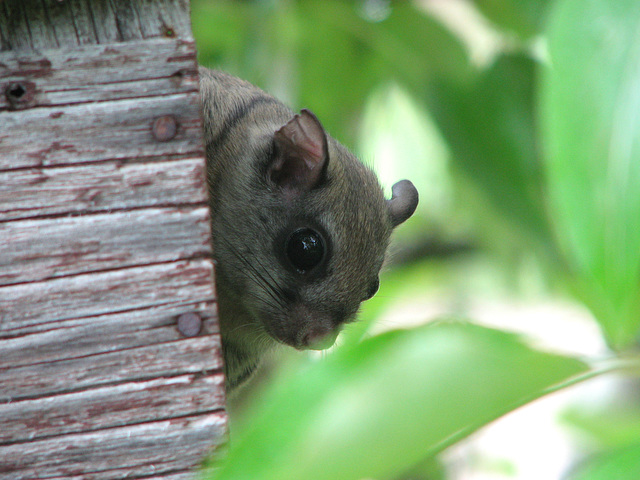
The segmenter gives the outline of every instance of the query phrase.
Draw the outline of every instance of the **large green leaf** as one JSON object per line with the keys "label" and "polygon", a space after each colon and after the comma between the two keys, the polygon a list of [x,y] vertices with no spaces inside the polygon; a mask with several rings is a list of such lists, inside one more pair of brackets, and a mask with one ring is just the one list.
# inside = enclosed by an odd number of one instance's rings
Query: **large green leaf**
{"label": "large green leaf", "polygon": [[462,44],[440,24],[415,6],[414,2],[392,2],[386,16],[378,21],[372,21],[362,14],[360,2],[340,0],[304,0],[298,3],[299,30],[295,48],[295,58],[298,74],[298,93],[301,106],[311,106],[331,131],[354,133],[351,129],[355,117],[373,88],[392,79],[421,92],[425,83],[435,78],[445,78],[449,81],[464,82],[472,72]]}
{"label": "large green leaf", "polygon": [[[640,406],[632,387],[628,389],[617,389],[617,394],[603,404],[595,406],[577,405],[563,413],[563,421],[573,429],[578,431],[591,441],[596,443],[602,448],[613,450],[635,443],[640,439]],[[636,365],[636,377],[640,378],[640,356],[635,359]]]}
{"label": "large green leaf", "polygon": [[460,89],[446,83],[432,90],[431,109],[452,151],[454,164],[472,181],[481,187],[483,192],[496,210],[522,229],[531,238],[545,241],[548,237],[548,228],[542,201],[542,168],[537,141],[534,118],[536,63],[530,58],[518,55],[500,57],[490,69],[470,88]]}
{"label": "large green leaf", "polygon": [[586,370],[586,366],[577,360],[533,350],[513,335],[464,323],[441,322],[411,330],[389,332],[336,352],[323,361],[304,366],[276,385],[264,395],[258,407],[234,430],[227,459],[211,473],[209,478],[219,480],[336,480],[352,480],[385,477],[406,469],[442,448],[453,438],[460,438],[499,416],[541,395],[552,386]]}
{"label": "large green leaf", "polygon": [[229,0],[220,0],[213,3],[202,0],[192,0],[191,5],[192,14],[191,19],[192,29],[197,42],[199,63],[207,67],[224,69],[237,73],[239,63],[238,60],[245,55],[247,39],[247,33],[251,30],[252,20],[250,5]]}
{"label": "large green leaf", "polygon": [[550,0],[474,0],[475,5],[493,22],[502,29],[510,33],[514,33],[524,40],[534,35],[539,33],[542,28]]}
{"label": "large green leaf", "polygon": [[612,345],[619,348],[626,346],[634,339],[640,326],[640,4],[637,0],[560,0],[551,12],[549,31],[550,65],[545,70],[541,87],[541,123],[546,144],[546,163],[551,207],[558,235],[580,285],[586,301],[592,308]]}
{"label": "large green leaf", "polygon": [[569,480],[636,480],[640,478],[640,443],[639,443],[603,454],[583,464],[578,470],[568,477]]}
{"label": "large green leaf", "polygon": [[373,87],[393,79],[420,92],[426,83],[436,78],[445,78],[451,82],[465,82],[473,73],[463,46],[456,37],[412,2],[392,2],[384,15],[375,21],[363,13],[363,3],[346,0],[314,0],[251,2],[224,0],[208,3],[203,0],[192,0],[193,31],[198,43],[200,61],[207,66],[226,69],[268,90],[294,108],[306,107],[314,111],[333,135],[348,143],[355,137],[354,121]]}

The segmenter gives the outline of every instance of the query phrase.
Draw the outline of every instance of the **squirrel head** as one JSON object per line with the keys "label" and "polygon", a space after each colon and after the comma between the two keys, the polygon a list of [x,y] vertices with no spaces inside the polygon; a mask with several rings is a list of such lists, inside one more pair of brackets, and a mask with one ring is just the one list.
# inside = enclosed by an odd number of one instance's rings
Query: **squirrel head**
{"label": "squirrel head", "polygon": [[361,302],[374,295],[379,285],[379,275],[392,230],[412,215],[418,203],[418,192],[410,181],[402,180],[393,186],[391,199],[386,199],[374,173],[334,139],[328,136],[316,116],[308,110],[302,110],[279,128],[265,132],[257,121],[241,155],[255,159],[237,166],[236,181],[229,181],[223,191],[218,193],[218,210],[227,209],[226,214],[214,219],[214,243],[219,265],[219,285],[241,302],[257,327],[278,342],[300,349],[329,347],[333,343],[342,325],[354,319]]}

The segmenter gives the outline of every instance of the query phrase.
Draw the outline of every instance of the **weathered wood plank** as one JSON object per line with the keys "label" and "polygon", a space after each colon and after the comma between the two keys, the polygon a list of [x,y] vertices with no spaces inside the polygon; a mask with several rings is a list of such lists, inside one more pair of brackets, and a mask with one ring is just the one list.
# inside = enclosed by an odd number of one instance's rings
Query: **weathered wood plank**
{"label": "weathered wood plank", "polygon": [[[165,95],[194,91],[197,87],[194,76],[186,69],[171,69],[174,73],[170,76],[145,80],[139,80],[124,82],[116,82],[97,85],[80,85],[64,89],[55,90],[55,85],[48,91],[37,91],[39,82],[36,78],[36,93],[35,102],[41,106],[60,106],[82,103],[95,102],[118,99],[135,98],[141,98],[158,94]],[[4,94],[0,99],[0,120],[2,120],[2,111],[11,108]],[[2,82],[2,85],[8,85],[8,82]]]}
{"label": "weathered wood plank", "polygon": [[71,10],[71,13],[70,13],[75,30],[78,44],[81,45],[93,44],[98,43],[95,26],[92,18],[92,14],[87,3],[87,0],[67,0],[66,2]]}
{"label": "weathered wood plank", "polygon": [[118,32],[124,41],[134,40],[143,38],[138,12],[136,6],[137,2],[128,0],[111,0],[111,4],[114,10]]}
{"label": "weathered wood plank", "polygon": [[11,335],[11,330],[50,322],[109,313],[115,313],[161,305],[173,305],[213,300],[213,269],[212,260],[181,261],[165,264],[128,268],[105,272],[78,275],[45,281],[0,287],[0,332]]}
{"label": "weathered wood plank", "polygon": [[11,443],[29,441],[52,436],[79,433],[134,424],[212,412],[224,408],[224,379],[222,374],[206,376],[190,374],[173,377],[123,383],[64,394],[29,400],[0,404],[0,445]]}
{"label": "weathered wood plank", "polygon": [[[134,154],[137,158],[166,155],[202,155],[203,151],[199,113],[199,97],[189,94],[180,94],[161,97],[125,100],[52,108],[37,108],[15,112],[0,113],[0,121],[3,127],[0,131],[0,170],[93,162],[102,160],[130,158]],[[154,137],[152,130],[155,119],[168,115],[176,120],[177,126],[175,137],[167,141],[161,141]],[[39,125],[37,131],[31,130],[27,125]]]}
{"label": "weathered wood plank", "polygon": [[4,1],[0,3],[0,11],[4,10],[5,15],[3,23],[6,28],[3,29],[5,34],[6,43],[3,47],[3,50],[10,50],[17,51],[31,49],[30,36],[26,17],[24,13],[24,7],[23,2],[10,2]]}
{"label": "weathered wood plank", "polygon": [[[183,0],[161,0],[151,3],[146,0],[94,0],[90,2],[86,0],[24,0],[20,1],[5,1],[8,20],[3,23],[11,27],[16,27],[16,31],[9,30],[4,36],[0,50],[29,50],[92,43],[101,43],[126,42],[138,39],[162,36],[178,37],[188,39],[192,38],[189,20],[189,4]],[[173,33],[167,36],[168,29]]]}
{"label": "weathered wood plank", "polygon": [[166,13],[159,1],[147,0],[139,0],[138,9],[147,13],[146,15],[140,15],[140,26],[142,34],[145,38],[150,38],[156,36],[160,36],[171,37],[175,36],[175,31],[172,26],[165,21],[164,17]]}
{"label": "weathered wood plank", "polygon": [[4,51],[10,50],[9,38],[8,27],[8,21],[7,21],[4,2],[0,2],[0,53]]}
{"label": "weathered wood plank", "polygon": [[[198,91],[196,56],[195,44],[191,41],[158,38],[149,40],[117,44],[79,46],[73,49],[42,49],[37,52],[9,52],[0,54],[0,80],[3,86],[13,83],[33,82],[35,86],[35,105],[41,106],[54,105],[68,105],[78,103]],[[11,107],[3,94],[0,98],[0,110]]]}
{"label": "weathered wood plank", "polygon": [[[106,472],[99,472],[100,477],[95,477],[93,473],[91,473],[80,475],[68,475],[51,477],[47,477],[47,480],[99,480],[122,479],[129,480],[127,469],[112,469],[108,471],[109,478],[104,476],[108,473]],[[174,472],[149,476],[144,476],[144,480],[201,480],[201,474],[200,476],[194,467],[191,470],[179,472]]]}
{"label": "weathered wood plank", "polygon": [[176,473],[159,476],[145,477],[145,480],[196,480],[202,477],[195,471],[190,472]]}
{"label": "weathered wood plank", "polygon": [[191,38],[191,27],[188,15],[182,15],[181,12],[189,12],[189,6],[187,1],[181,0],[139,0],[138,5],[138,12],[142,11],[146,13],[139,16],[141,29],[143,36],[148,38],[160,35],[170,37],[178,36],[181,38]]}
{"label": "weathered wood plank", "polygon": [[75,46],[79,44],[77,32],[73,20],[72,10],[68,1],[43,1],[47,22],[47,26],[51,31],[56,40],[57,46],[64,46],[67,48]]}
{"label": "weathered wood plank", "polygon": [[105,480],[151,476],[189,469],[201,462],[206,451],[223,440],[226,427],[226,415],[221,412],[117,428],[83,434],[70,435],[0,447],[0,458],[5,459],[0,466],[0,480],[22,480],[53,477],[70,478],[77,474],[86,480]]}
{"label": "weathered wood plank", "polygon": [[45,5],[41,0],[21,0],[23,5],[28,26],[29,35],[31,43],[31,47],[36,50],[43,48],[54,48],[59,46],[57,42],[52,28],[46,14]]}
{"label": "weathered wood plank", "polygon": [[[186,480],[211,448],[223,441],[226,427],[221,351],[210,252],[204,149],[202,143],[195,44],[190,32],[187,0],[0,0],[0,479],[105,480],[131,478]],[[203,323],[196,336],[177,326],[182,314],[197,314]],[[176,120],[176,136],[152,128],[161,116]],[[14,95],[2,95],[9,86]]]}
{"label": "weathered wood plank", "polygon": [[[175,33],[176,37],[189,39],[193,38],[191,25],[190,4],[190,0],[159,0],[158,4],[163,10],[163,17],[166,22],[171,22],[171,26]],[[187,12],[187,14],[182,14],[179,12]]]}
{"label": "weathered wood plank", "polygon": [[110,162],[69,167],[57,167],[37,169],[28,169],[0,172],[0,222],[4,221],[71,213],[92,213],[158,206],[200,204],[207,201],[204,160],[197,158],[172,161],[164,161],[141,163]]}
{"label": "weathered wood plank", "polygon": [[111,2],[105,0],[99,1],[84,0],[86,1],[93,19],[93,25],[98,43],[109,43],[118,42],[124,40],[117,27],[116,17]]}
{"label": "weathered wood plank", "polygon": [[145,380],[165,376],[173,376],[194,373],[217,372],[222,368],[220,357],[213,353],[220,350],[219,336],[215,335],[206,335],[160,344],[144,346],[136,348],[41,364],[4,369],[0,371],[0,385],[2,385],[2,398],[11,402],[26,399],[35,399],[61,393],[73,392],[83,389],[117,383]]}
{"label": "weathered wood plank", "polygon": [[180,260],[210,255],[210,240],[209,213],[207,207],[145,209],[132,211],[61,218],[14,221],[0,224],[0,285],[39,281],[45,279],[104,270]]}
{"label": "weathered wood plank", "polygon": [[[6,369],[72,359],[104,353],[175,341],[184,338],[177,328],[177,320],[180,315],[186,313],[195,313],[203,320],[200,335],[218,334],[219,329],[215,306],[211,301],[191,304],[166,305],[120,313],[45,323],[12,330],[11,335],[0,339],[0,369]],[[0,332],[0,337],[5,334],[9,332]]]}

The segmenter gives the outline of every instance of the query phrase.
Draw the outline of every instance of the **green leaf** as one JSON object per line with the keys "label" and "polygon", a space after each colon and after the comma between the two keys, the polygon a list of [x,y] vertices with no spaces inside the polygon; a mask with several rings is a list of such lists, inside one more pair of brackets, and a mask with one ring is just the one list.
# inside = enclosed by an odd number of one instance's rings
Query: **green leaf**
{"label": "green leaf", "polygon": [[410,330],[389,332],[337,351],[323,361],[307,364],[273,386],[262,398],[260,403],[240,426],[235,426],[227,459],[210,472],[209,479],[294,480],[351,480],[385,477],[401,472],[441,449],[454,439],[458,439],[507,412],[541,395],[548,389],[586,370],[586,366],[577,360],[533,350],[513,335],[465,323],[441,322]]}
{"label": "green leaf", "polygon": [[551,209],[558,236],[575,274],[585,300],[594,312],[612,346],[622,348],[630,344],[636,336],[640,327],[640,4],[636,0],[561,0],[551,12],[549,31],[550,65],[545,69],[541,86],[541,123],[546,149],[546,166]]}
{"label": "green leaf", "polygon": [[193,0],[191,5],[192,13],[191,21],[193,34],[197,41],[198,51],[198,63],[210,68],[221,68],[232,70],[238,70],[238,58],[243,56],[246,48],[246,36],[242,35],[250,25],[250,18],[248,5],[228,0],[220,0],[214,3],[197,0]]}
{"label": "green leaf", "polygon": [[315,0],[252,2],[192,0],[192,24],[199,51],[199,61],[206,66],[225,69],[262,87],[295,109],[305,107],[313,110],[332,134],[346,143],[352,143],[355,136],[355,121],[370,91],[382,83],[394,80],[421,93],[425,84],[435,78],[443,78],[456,83],[464,82],[474,74],[464,47],[456,37],[412,2],[392,2],[384,15],[376,20],[367,17],[363,10],[363,3],[344,0]]}
{"label": "green leaf", "polygon": [[543,181],[541,160],[538,155],[538,148],[534,119],[536,63],[526,56],[503,56],[469,89],[458,89],[446,84],[434,90],[431,100],[431,109],[452,151],[454,164],[472,181],[479,185],[495,209],[524,231],[530,238],[545,240],[550,238],[542,201]]}
{"label": "green leaf", "polygon": [[522,39],[526,39],[539,33],[544,22],[550,0],[474,0],[475,4],[482,13],[495,24],[502,29],[517,35]]}
{"label": "green leaf", "polygon": [[583,407],[576,407],[567,411],[563,415],[564,422],[574,428],[579,430],[598,443],[611,449],[631,444],[640,438],[640,407],[633,398],[628,401],[632,405],[608,404],[600,408],[590,409]]}
{"label": "green leaf", "polygon": [[351,129],[357,114],[372,89],[392,79],[421,93],[425,83],[435,78],[445,78],[449,81],[463,82],[473,74],[464,47],[451,33],[412,2],[393,2],[386,17],[378,21],[368,20],[361,10],[360,2],[340,0],[303,0],[296,5],[300,27],[294,50],[298,79],[298,92],[300,105],[312,108],[330,131],[339,136],[338,132],[355,133]]}
{"label": "green leaf", "polygon": [[[424,107],[404,88],[396,83],[382,86],[373,91],[369,97],[362,116],[358,151],[364,159],[372,161],[373,167],[386,190],[387,197],[391,197],[391,186],[400,179],[409,177],[420,193],[420,202],[417,210],[431,221],[446,224],[451,218],[452,186],[447,164],[448,158],[446,146],[437,128]],[[424,222],[418,230],[412,233],[422,237],[425,233]],[[408,231],[403,229],[396,233],[404,234]]]}
{"label": "green leaf", "polygon": [[569,480],[637,480],[640,476],[640,443],[638,443],[618,450],[614,450],[598,456],[582,465],[578,470],[568,477]]}

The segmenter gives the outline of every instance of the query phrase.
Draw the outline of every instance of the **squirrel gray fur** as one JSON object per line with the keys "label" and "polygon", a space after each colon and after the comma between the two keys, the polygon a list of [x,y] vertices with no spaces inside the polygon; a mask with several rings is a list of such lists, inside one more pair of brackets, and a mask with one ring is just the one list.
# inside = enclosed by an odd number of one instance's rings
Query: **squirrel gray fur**
{"label": "squirrel gray fur", "polygon": [[205,137],[218,302],[227,387],[228,392],[249,378],[266,352],[279,343],[299,349],[321,349],[332,345],[342,325],[353,320],[361,302],[374,295],[378,287],[378,277],[392,229],[413,214],[418,202],[418,194],[412,183],[405,179],[393,186],[391,200],[386,200],[375,174],[344,147],[326,133],[315,116],[306,109],[296,115],[278,100],[249,83],[222,72],[200,67],[200,85]]}

